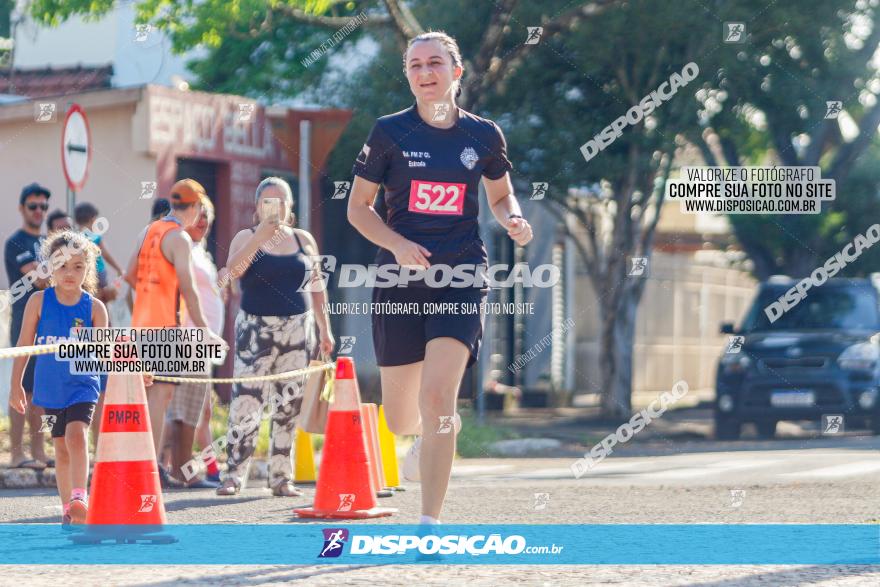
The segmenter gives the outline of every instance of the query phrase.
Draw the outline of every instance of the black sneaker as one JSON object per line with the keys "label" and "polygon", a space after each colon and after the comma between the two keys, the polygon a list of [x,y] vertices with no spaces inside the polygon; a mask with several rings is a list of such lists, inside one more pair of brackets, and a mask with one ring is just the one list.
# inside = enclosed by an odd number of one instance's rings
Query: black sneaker
{"label": "black sneaker", "polygon": [[184,488],[184,484],[178,480],[173,478],[164,467],[160,466],[158,468],[158,472],[160,483],[162,489],[179,489]]}

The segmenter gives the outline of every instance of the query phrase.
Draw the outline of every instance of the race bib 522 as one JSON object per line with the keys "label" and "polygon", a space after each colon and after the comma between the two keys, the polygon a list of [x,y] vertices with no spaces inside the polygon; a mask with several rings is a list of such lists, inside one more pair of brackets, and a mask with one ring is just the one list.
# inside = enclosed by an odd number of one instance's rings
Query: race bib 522
{"label": "race bib 522", "polygon": [[411,185],[408,211],[434,215],[462,215],[466,189],[466,184],[460,183],[448,183],[412,180]]}

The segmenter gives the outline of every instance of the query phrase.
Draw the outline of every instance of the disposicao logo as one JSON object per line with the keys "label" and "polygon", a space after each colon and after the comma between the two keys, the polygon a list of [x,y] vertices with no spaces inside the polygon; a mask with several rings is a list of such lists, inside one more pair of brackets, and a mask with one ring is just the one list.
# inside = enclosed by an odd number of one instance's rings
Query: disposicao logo
{"label": "disposicao logo", "polygon": [[468,555],[476,557],[484,555],[519,555],[560,554],[565,546],[550,545],[529,546],[524,536],[518,534],[503,536],[497,533],[474,535],[460,535],[456,534],[442,535],[415,535],[409,534],[375,535],[350,534],[348,529],[338,528],[322,529],[324,537],[324,545],[317,558],[336,558],[342,555],[348,542],[348,555],[387,555],[398,556],[413,553],[423,556],[440,555]]}
{"label": "disposicao logo", "polygon": [[335,558],[340,556],[343,551],[344,545],[349,539],[349,529],[331,528],[329,529],[322,529],[324,536],[324,544],[322,549],[318,556],[320,558]]}
{"label": "disposicao logo", "polygon": [[409,550],[415,550],[422,555],[433,555],[468,554],[473,556],[493,554],[500,555],[510,555],[528,552],[525,538],[517,534],[503,538],[498,533],[487,536],[431,535],[424,536],[408,535],[397,535],[375,536],[356,535],[352,537],[351,554],[396,555],[406,554]]}

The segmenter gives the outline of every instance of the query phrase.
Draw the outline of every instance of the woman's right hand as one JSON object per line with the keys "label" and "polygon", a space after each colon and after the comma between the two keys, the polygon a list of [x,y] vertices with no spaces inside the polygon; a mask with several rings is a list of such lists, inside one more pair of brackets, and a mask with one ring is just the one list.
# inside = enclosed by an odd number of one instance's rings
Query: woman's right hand
{"label": "woman's right hand", "polygon": [[261,220],[257,227],[254,235],[262,245],[266,243],[273,238],[280,228],[281,224],[279,220],[274,218],[269,218]]}
{"label": "woman's right hand", "polygon": [[426,248],[414,242],[405,239],[401,239],[400,243],[392,248],[391,251],[399,265],[403,267],[410,267],[430,269],[430,263],[427,259],[432,255]]}
{"label": "woman's right hand", "polygon": [[10,391],[9,402],[10,407],[20,414],[24,415],[27,407],[27,399],[23,388],[21,384],[13,384]]}

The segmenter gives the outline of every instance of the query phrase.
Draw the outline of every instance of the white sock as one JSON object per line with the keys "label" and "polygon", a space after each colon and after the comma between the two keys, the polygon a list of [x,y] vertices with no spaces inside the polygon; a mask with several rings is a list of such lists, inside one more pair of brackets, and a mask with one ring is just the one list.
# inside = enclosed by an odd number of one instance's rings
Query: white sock
{"label": "white sock", "polygon": [[426,515],[421,515],[419,524],[424,525],[435,525],[440,524],[440,520]]}

